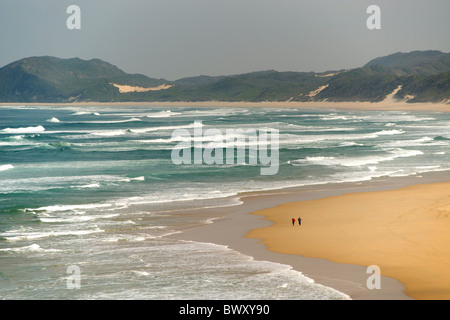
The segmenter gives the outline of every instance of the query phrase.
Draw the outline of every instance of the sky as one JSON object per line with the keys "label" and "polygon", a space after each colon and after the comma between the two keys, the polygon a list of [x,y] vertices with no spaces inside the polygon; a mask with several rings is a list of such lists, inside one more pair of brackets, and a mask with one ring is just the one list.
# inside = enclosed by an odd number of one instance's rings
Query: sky
{"label": "sky", "polygon": [[[113,64],[129,73],[141,73],[150,77],[171,80],[200,75],[227,75],[266,70],[320,72],[356,68],[377,57],[397,52],[408,52],[416,50],[438,50],[450,53],[450,0],[212,0],[0,0],[0,67],[25,57],[50,55],[62,58],[101,59]],[[80,7],[80,29],[69,30],[66,23],[71,16],[66,10],[71,4]],[[380,29],[369,29],[366,21],[373,15],[366,11],[371,4],[380,7]]]}

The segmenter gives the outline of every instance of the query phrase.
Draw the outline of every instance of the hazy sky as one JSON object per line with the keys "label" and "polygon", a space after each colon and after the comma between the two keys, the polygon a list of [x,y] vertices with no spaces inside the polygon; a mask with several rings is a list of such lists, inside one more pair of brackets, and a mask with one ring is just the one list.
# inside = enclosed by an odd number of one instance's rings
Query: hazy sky
{"label": "hazy sky", "polygon": [[[24,57],[48,55],[64,58],[79,57],[83,59],[99,58],[109,62],[130,73],[142,73],[148,76],[173,80],[188,76],[207,75],[225,75],[272,69],[279,71],[323,71],[359,67],[376,57],[396,52],[434,49],[450,53],[450,0],[205,0],[0,0],[0,67]],[[68,6],[74,4],[81,8],[81,30],[69,30],[65,24],[69,16],[66,12]],[[369,30],[365,24],[370,14],[366,13],[367,7],[374,4],[381,8],[381,30]]]}

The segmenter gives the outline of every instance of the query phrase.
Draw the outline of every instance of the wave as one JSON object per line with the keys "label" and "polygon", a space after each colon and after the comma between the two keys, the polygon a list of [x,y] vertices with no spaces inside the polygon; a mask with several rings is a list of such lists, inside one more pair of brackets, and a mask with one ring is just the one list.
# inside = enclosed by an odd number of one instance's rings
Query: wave
{"label": "wave", "polygon": [[322,120],[328,121],[333,120],[363,120],[359,117],[353,116],[348,116],[336,115],[331,114],[329,115],[321,115],[320,118]]}
{"label": "wave", "polygon": [[83,204],[79,205],[58,205],[41,207],[34,209],[26,209],[26,211],[39,212],[39,211],[52,212],[74,211],[79,210],[83,210],[94,209],[110,207],[113,206],[110,204]]}
{"label": "wave", "polygon": [[[182,202],[188,202],[200,200],[200,201],[204,200],[223,199],[233,197],[237,195],[239,191],[234,190],[217,190],[217,192],[200,188],[196,188],[188,191],[185,189],[177,189],[179,188],[159,193],[150,194],[137,197],[129,197],[120,199],[116,199],[112,202],[115,206],[115,208],[127,208],[131,206],[140,205],[160,204]],[[219,206],[226,206],[241,204],[241,202],[231,199],[230,201],[224,202]]]}
{"label": "wave", "polygon": [[39,149],[48,150],[52,150],[57,149],[61,151],[71,150],[72,144],[66,142],[60,141],[62,142],[39,143],[27,142],[18,143],[20,142],[13,143],[3,144],[0,141],[0,146],[2,145],[21,147],[23,148],[18,148],[14,150],[22,150],[20,151],[29,150],[41,150]]}
{"label": "wave", "polygon": [[[172,148],[174,143],[185,142],[191,143],[194,142],[204,142],[202,147],[217,148],[248,146],[253,144],[258,145],[258,139],[250,139],[249,135],[237,132],[233,134],[228,133],[222,134],[224,130],[209,132],[204,130],[199,138],[192,135],[184,136],[174,136],[166,138],[160,138],[141,140],[128,140],[135,145],[125,145],[121,142],[107,143],[74,144],[77,146],[84,147],[97,147],[101,148],[108,147],[118,148],[118,151],[122,150],[126,151],[142,149],[142,145],[148,144],[152,149],[157,148],[155,145],[166,145],[165,148]],[[341,133],[317,134],[316,135],[285,133],[279,134],[279,144],[284,147],[289,146],[296,148],[302,145],[316,143],[334,141],[342,141],[339,146],[345,147],[348,146],[364,146],[359,140],[375,139],[381,136],[396,135],[403,134],[404,130],[383,130],[370,133],[357,133],[345,134]],[[191,125],[135,129],[102,131],[91,132],[92,135],[97,136],[111,137],[136,133],[142,133],[160,130],[184,128],[194,128],[193,123]],[[340,130],[337,128],[330,128],[331,131]],[[270,133],[268,139],[270,142]]]}
{"label": "wave", "polygon": [[13,169],[15,167],[11,164],[6,164],[8,165],[0,165],[0,172],[3,171],[5,171]]}
{"label": "wave", "polygon": [[437,136],[433,138],[433,140],[438,141],[450,141],[450,138],[449,138],[442,136]]}
{"label": "wave", "polygon": [[103,136],[110,137],[114,136],[125,135],[125,134],[130,131],[121,129],[119,130],[107,130],[92,132],[89,133],[96,136]]}
{"label": "wave", "polygon": [[98,151],[113,152],[127,152],[149,150],[153,151],[162,150],[171,150],[173,147],[173,145],[161,145],[163,141],[159,142],[149,140],[127,140],[132,144],[127,144],[124,142],[109,142],[87,143],[74,143],[70,145],[74,150],[84,152]]}
{"label": "wave", "polygon": [[353,157],[342,157],[340,158],[323,156],[309,157],[302,159],[291,161],[291,164],[295,166],[297,164],[310,164],[328,166],[361,167],[359,166],[373,165],[378,164],[381,162],[392,161],[398,158],[412,157],[425,154],[421,151],[417,150],[405,150],[401,148],[390,151],[391,155],[385,156],[381,156]]}
{"label": "wave", "polygon": [[143,176],[139,176],[141,177],[129,178],[124,178],[121,180],[120,181],[128,182],[135,181],[145,181],[145,177]]}
{"label": "wave", "polygon": [[91,184],[84,185],[78,186],[71,186],[71,188],[76,188],[85,189],[98,188],[102,186],[98,183],[93,183]]}
{"label": "wave", "polygon": [[338,145],[341,147],[347,147],[360,146],[364,146],[364,144],[362,144],[354,142],[342,142]]}
{"label": "wave", "polygon": [[22,247],[8,248],[4,248],[0,249],[0,251],[7,252],[23,253],[24,252],[34,252],[51,251],[55,251],[54,249],[48,250],[43,249],[37,244],[30,244],[32,245]]}
{"label": "wave", "polygon": [[39,125],[40,126],[30,127],[12,128],[6,128],[0,131],[2,133],[14,133],[12,134],[19,133],[38,133],[43,132],[46,130],[43,126]]}
{"label": "wave", "polygon": [[58,118],[54,117],[45,121],[53,123],[59,123],[60,121]]}
{"label": "wave", "polygon": [[194,123],[186,125],[172,126],[151,127],[145,128],[137,128],[129,129],[129,132],[136,133],[145,133],[155,131],[175,130],[178,129],[186,129],[200,127],[201,127],[205,126],[201,123],[194,122]]}
{"label": "wave", "polygon": [[61,231],[39,232],[31,232],[19,234],[15,234],[10,232],[6,232],[0,235],[8,241],[15,242],[13,241],[34,240],[41,239],[50,237],[69,236],[78,236],[91,234],[95,233],[104,232],[104,230],[97,227],[93,229],[83,230],[75,230]]}
{"label": "wave", "polygon": [[72,124],[117,124],[121,123],[138,122],[142,121],[141,119],[133,117],[133,118],[121,120],[113,120],[95,121],[81,121],[65,122],[63,123]]}
{"label": "wave", "polygon": [[397,114],[393,112],[389,112],[388,114],[384,113],[377,115],[371,116],[368,120],[368,121],[375,122],[381,122],[383,123],[387,121],[385,120],[390,120],[387,123],[398,125],[399,122],[411,122],[432,121],[437,119],[430,117],[423,117],[410,114],[407,113],[403,114]]}
{"label": "wave", "polygon": [[98,217],[92,216],[88,216],[80,215],[78,216],[72,216],[66,217],[68,216],[60,217],[39,217],[39,221],[46,223],[60,223],[79,222],[83,222],[95,220]]}
{"label": "wave", "polygon": [[[141,176],[130,178],[119,175],[108,175],[104,175],[66,176],[47,176],[30,178],[0,179],[0,193],[11,193],[29,191],[33,191],[34,192],[46,190],[72,188],[96,188],[104,185],[109,186],[115,186],[120,182],[144,181],[145,177]],[[79,168],[87,168],[85,163],[71,162],[67,164],[56,163],[58,164],[50,164],[43,163],[40,170],[52,170],[49,168],[60,169],[69,169],[75,166],[82,166]],[[90,167],[103,167],[108,164],[92,163]],[[124,161],[128,165],[132,165],[128,161]],[[120,163],[120,167],[122,167],[123,163]]]}
{"label": "wave", "polygon": [[54,142],[48,143],[48,146],[52,148],[61,149],[68,149],[72,146],[70,145],[72,144],[62,141],[58,142]]}
{"label": "wave", "polygon": [[91,115],[100,116],[100,113],[96,112],[91,112],[80,111],[72,113],[72,115]]}
{"label": "wave", "polygon": [[15,135],[13,136],[8,136],[0,139],[0,141],[14,142],[21,141],[25,140],[26,136],[24,135]]}
{"label": "wave", "polygon": [[381,144],[382,147],[405,147],[424,146],[439,146],[448,145],[448,140],[450,140],[450,139],[437,139],[426,136],[421,138],[412,140],[403,140],[393,141],[386,143]]}
{"label": "wave", "polygon": [[310,135],[288,134],[284,134],[280,135],[280,144],[288,144],[290,143],[294,145],[301,144],[308,144],[320,142],[348,140],[351,140],[351,143],[357,143],[356,141],[362,140],[373,139],[379,138],[380,136],[393,135],[397,135],[405,133],[403,130],[383,130],[370,133],[362,133],[340,134],[324,134]]}
{"label": "wave", "polygon": [[108,137],[119,136],[129,134],[139,134],[157,131],[164,131],[180,129],[187,129],[199,127],[203,126],[203,124],[197,123],[191,123],[193,124],[174,126],[160,126],[156,127],[136,128],[125,129],[107,130],[85,131],[63,131],[66,133],[84,133],[89,134],[95,136],[103,136]]}
{"label": "wave", "polygon": [[182,114],[178,112],[173,112],[170,110],[165,110],[163,111],[162,111],[147,115],[146,117],[151,118],[164,118],[173,116]]}
{"label": "wave", "polygon": [[395,129],[393,130],[384,130],[374,133],[379,136],[382,135],[394,135],[406,133],[404,131],[400,129],[400,130]]}

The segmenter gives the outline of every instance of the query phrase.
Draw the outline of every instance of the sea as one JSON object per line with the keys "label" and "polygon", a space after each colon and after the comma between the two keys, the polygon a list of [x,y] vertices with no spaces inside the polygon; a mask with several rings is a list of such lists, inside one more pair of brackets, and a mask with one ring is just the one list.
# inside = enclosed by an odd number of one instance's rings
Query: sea
{"label": "sea", "polygon": [[[240,193],[280,190],[285,188],[369,181],[380,178],[413,177],[427,173],[450,170],[450,113],[401,111],[358,111],[326,109],[135,106],[67,106],[23,105],[0,107],[0,299],[143,299],[162,300],[185,299],[326,300],[349,299],[346,294],[315,282],[290,266],[268,261],[260,261],[221,245],[175,239],[170,236],[188,228],[214,222],[212,218],[195,213],[195,209],[240,206]],[[186,147],[186,142],[203,141],[202,149],[214,142],[219,151],[218,133],[237,128],[245,130],[275,130],[279,133],[278,152],[278,171],[272,175],[261,175],[261,162],[239,161],[232,163],[173,163],[173,150],[183,141],[186,152],[199,146]],[[192,134],[192,138],[173,135],[181,129]],[[202,128],[203,136],[194,138],[194,129]]]}

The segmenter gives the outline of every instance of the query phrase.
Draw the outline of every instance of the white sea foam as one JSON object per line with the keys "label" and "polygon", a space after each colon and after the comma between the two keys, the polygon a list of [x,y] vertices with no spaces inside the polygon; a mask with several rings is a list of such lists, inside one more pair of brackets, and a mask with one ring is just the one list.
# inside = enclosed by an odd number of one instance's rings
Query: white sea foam
{"label": "white sea foam", "polygon": [[45,128],[43,126],[39,125],[40,126],[30,127],[11,128],[6,128],[0,131],[0,132],[5,133],[13,133],[11,134],[20,133],[37,133],[44,132],[45,130]]}
{"label": "white sea foam", "polygon": [[336,166],[355,167],[378,164],[381,162],[391,161],[399,158],[403,158],[416,156],[425,154],[419,150],[407,150],[399,148],[389,152],[391,155],[383,156],[377,156],[355,157],[342,157],[338,158],[334,157],[319,156],[313,157],[306,157],[305,159],[301,159],[295,160],[291,162],[293,165],[306,163],[319,165],[330,166]]}
{"label": "white sea foam", "polygon": [[74,115],[91,115],[100,116],[100,113],[96,112],[90,112],[82,111],[78,111],[71,114]]}
{"label": "white sea foam", "polygon": [[99,188],[101,185],[98,183],[94,183],[90,184],[77,186],[71,186],[71,188],[82,188],[80,189],[89,188],[87,189],[94,188]]}
{"label": "white sea foam", "polygon": [[56,252],[60,252],[63,250],[57,249],[45,249],[43,248],[38,244],[35,243],[30,245],[21,247],[2,248],[1,247],[0,252],[5,252],[24,253],[42,252],[49,253]]}
{"label": "white sea foam", "polygon": [[130,178],[131,181],[145,181],[145,177],[143,176],[138,176],[140,177]]}
{"label": "white sea foam", "polygon": [[112,120],[94,121],[80,121],[70,122],[66,122],[64,123],[75,124],[115,124],[133,122],[137,122],[142,121],[141,119],[135,117],[131,118],[122,120]]}
{"label": "white sea foam", "polygon": [[6,171],[14,168],[15,167],[11,164],[6,164],[8,165],[0,165],[0,172],[2,171]]}
{"label": "white sea foam", "polygon": [[0,141],[0,146],[12,146],[16,147],[33,145],[36,143],[26,141],[22,138],[23,139],[12,139],[12,137],[8,138],[8,141]]}
{"label": "white sea foam", "polygon": [[401,130],[397,130],[395,129],[393,130],[384,130],[374,133],[379,136],[382,135],[394,135],[406,133],[404,131],[400,129]]}
{"label": "white sea foam", "polygon": [[[69,187],[74,188],[94,188],[101,187],[103,184],[108,185],[113,185],[119,182],[129,182],[133,180],[117,175],[93,175],[81,176],[46,176],[34,178],[15,178],[1,179],[0,184],[2,193],[7,193],[19,191],[37,191]],[[72,162],[66,163],[44,163],[40,166],[41,170],[51,170],[51,168],[71,169],[75,167],[84,168],[86,164],[84,163]],[[92,166],[98,165],[100,167],[104,167],[106,163],[91,163]],[[28,169],[32,166],[24,165],[24,168]],[[121,165],[115,162],[115,165],[119,166]],[[129,162],[125,161],[126,165]]]}
{"label": "white sea foam", "polygon": [[[361,133],[339,134],[321,134],[313,135],[291,134],[284,134],[280,135],[280,145],[285,144],[293,144],[294,146],[298,144],[311,144],[319,142],[351,140],[351,143],[357,144],[359,140],[375,139],[381,136],[394,135],[399,135],[405,132],[402,130],[382,130],[369,133]],[[314,147],[318,147],[315,144]]]}
{"label": "white sea foam", "polygon": [[388,147],[405,147],[424,146],[437,146],[442,145],[440,146],[449,145],[449,141],[437,141],[430,137],[426,136],[418,139],[410,140],[396,140],[385,143],[382,143],[381,146],[385,148]]}
{"label": "white sea foam", "polygon": [[[196,123],[191,124],[176,126],[162,126],[139,128],[122,129],[108,130],[88,130],[66,131],[58,131],[61,133],[82,133],[89,134],[93,136],[101,136],[108,137],[119,136],[127,134],[141,134],[150,132],[163,131],[170,131],[178,129],[186,129],[198,127],[204,125]],[[81,138],[78,136],[73,137],[65,137],[68,138]],[[51,133],[57,133],[52,131]]]}
{"label": "white sea foam", "polygon": [[143,176],[139,176],[141,177],[136,177],[132,178],[126,177],[120,179],[117,181],[123,182],[140,181],[145,181],[145,177]]}
{"label": "white sea foam", "polygon": [[38,219],[42,222],[47,223],[70,223],[83,222],[95,220],[98,218],[94,216],[76,215],[69,215],[71,216],[55,217],[41,217]]}
{"label": "white sea foam", "polygon": [[102,208],[111,207],[111,204],[110,204],[104,203],[106,204],[90,204],[70,205],[57,205],[41,207],[34,209],[30,209],[28,210],[35,211],[43,211],[50,212],[67,211],[82,210],[95,209]]}
{"label": "white sea foam", "polygon": [[338,145],[342,147],[357,146],[362,146],[364,145],[359,143],[353,142],[342,142]]}
{"label": "white sea foam", "polygon": [[163,111],[162,111],[150,114],[147,115],[148,118],[164,118],[173,116],[182,114],[178,112],[173,112],[170,110],[165,110]]}
{"label": "white sea foam", "polygon": [[7,242],[8,241],[14,242],[15,241],[34,240],[46,238],[50,237],[71,236],[78,236],[91,234],[96,233],[104,232],[105,231],[97,227],[97,228],[85,230],[71,230],[43,232],[31,232],[19,234],[15,235],[16,234],[3,233],[1,236],[5,238]]}
{"label": "white sea foam", "polygon": [[57,118],[55,117],[52,118],[47,120],[47,122],[58,123],[61,121]]}
{"label": "white sea foam", "polygon": [[121,129],[117,130],[106,130],[90,132],[90,134],[97,136],[104,136],[109,137],[114,136],[125,135],[127,132],[127,130],[124,130]]}
{"label": "white sea foam", "polygon": [[194,122],[196,123],[194,123],[185,125],[173,126],[162,126],[156,127],[140,128],[136,128],[130,129],[130,132],[137,133],[144,133],[156,131],[164,131],[180,129],[186,129],[205,126],[203,124]]}

